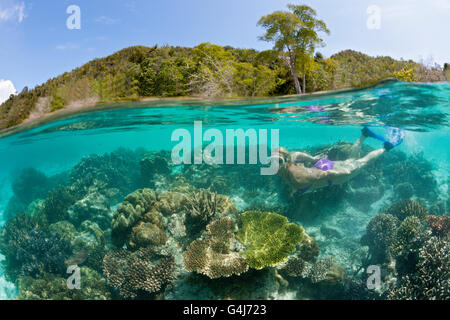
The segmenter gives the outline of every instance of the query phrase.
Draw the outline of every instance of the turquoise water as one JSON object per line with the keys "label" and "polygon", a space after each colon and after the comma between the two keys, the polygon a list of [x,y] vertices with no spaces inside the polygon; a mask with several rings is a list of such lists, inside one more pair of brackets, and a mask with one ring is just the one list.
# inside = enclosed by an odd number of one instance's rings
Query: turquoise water
{"label": "turquoise water", "polygon": [[[274,99],[269,102],[250,101],[220,105],[205,104],[161,106],[141,103],[123,108],[79,114],[0,139],[0,220],[2,224],[22,211],[39,216],[39,210],[31,210],[29,206],[33,201],[45,201],[50,191],[59,185],[70,186],[70,171],[86,157],[119,151],[122,157],[129,157],[138,165],[142,159],[165,154],[170,169],[147,184],[137,180],[120,189],[119,196],[107,201],[108,221],[100,228],[106,240],[105,253],[115,248],[110,229],[114,212],[125,196],[144,186],[151,187],[161,194],[174,188],[173,179],[183,176],[194,189],[207,189],[220,174],[226,179],[242,170],[241,181],[226,181],[227,188],[213,187],[215,192],[228,196],[240,213],[250,208],[276,212],[288,217],[289,221],[303,226],[308,234],[316,240],[320,248],[320,257],[332,256],[348,275],[361,276],[360,270],[368,249],[359,243],[368,223],[375,215],[401,198],[397,184],[408,184],[404,197],[421,200],[428,209],[438,216],[448,214],[449,192],[450,128],[449,123],[450,103],[450,87],[449,83],[423,84],[389,82],[372,88],[324,95]],[[246,174],[252,180],[249,166],[232,165],[231,169],[197,169],[197,177],[204,170],[204,179],[200,182],[182,166],[170,165],[170,156],[160,151],[170,151],[177,144],[170,139],[174,130],[184,128],[193,133],[194,121],[203,121],[203,130],[218,129],[225,134],[226,129],[279,129],[279,145],[291,150],[306,150],[313,154],[316,148],[334,145],[341,142],[352,143],[360,137],[362,125],[399,127],[405,131],[405,141],[376,164],[377,170],[371,169],[340,189],[327,189],[308,194],[291,196],[286,184],[276,176],[260,177],[251,181],[244,180]],[[195,285],[185,279],[199,273],[183,271],[182,252],[172,254],[175,258],[176,278],[168,288],[159,290],[168,299],[199,298],[224,298],[223,294],[215,292],[214,287],[221,287],[227,281],[249,283],[255,277],[266,283],[260,290],[261,296],[237,295],[241,298],[288,299],[312,298],[298,286],[303,279],[289,278],[291,284],[285,289],[269,276],[278,267],[268,267],[260,271],[251,270],[243,275],[215,280],[198,280]],[[26,181],[21,190],[32,198],[12,206],[11,201],[17,192],[12,187],[25,168],[33,168],[44,174],[49,181],[41,193],[27,193],[28,187],[33,190],[33,180]],[[16,296],[20,276],[16,276],[15,286],[9,276],[0,278],[0,298],[7,299]],[[396,180],[397,170],[379,172],[394,162],[405,161],[403,168],[411,165],[420,158],[420,168],[405,169],[405,175]],[[381,141],[369,138],[365,144],[365,152],[381,147]],[[165,216],[165,232],[169,239],[178,241],[169,227],[171,217]],[[325,288],[310,286],[313,298],[328,298],[321,295]],[[131,174],[128,164],[123,163],[125,170],[115,167],[117,175]],[[113,287],[109,278],[110,297],[123,298]],[[102,268],[98,266],[98,278],[109,279]],[[96,169],[96,161],[83,172],[83,176]],[[37,280],[44,275],[39,272],[28,275]],[[71,222],[81,233],[83,228]],[[181,250],[186,250],[187,244],[182,243]],[[338,191],[334,200],[329,196]],[[67,276],[56,272],[61,279]],[[122,161],[111,166],[120,166]],[[77,255],[74,248],[72,254]]]}

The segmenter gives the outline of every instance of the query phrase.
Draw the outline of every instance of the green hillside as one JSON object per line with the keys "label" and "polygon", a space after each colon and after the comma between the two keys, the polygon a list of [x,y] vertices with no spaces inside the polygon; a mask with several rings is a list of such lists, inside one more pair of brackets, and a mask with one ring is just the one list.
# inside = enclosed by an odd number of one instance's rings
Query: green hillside
{"label": "green hillside", "polygon": [[[91,104],[137,100],[144,97],[178,97],[189,96],[213,98],[275,96],[295,93],[294,86],[289,70],[277,52],[272,50],[259,52],[251,49],[239,49],[204,43],[194,48],[164,46],[159,48],[139,46],[124,49],[105,58],[93,60],[73,71],[62,74],[31,90],[25,88],[20,94],[13,96],[0,106],[0,130],[19,124],[31,117],[36,118],[74,104]],[[317,53],[313,64],[306,77],[307,92],[362,86],[393,76],[405,81],[443,81],[445,72],[437,69],[428,69],[412,61],[397,61],[388,57],[373,58],[358,52],[347,50],[326,59]]]}

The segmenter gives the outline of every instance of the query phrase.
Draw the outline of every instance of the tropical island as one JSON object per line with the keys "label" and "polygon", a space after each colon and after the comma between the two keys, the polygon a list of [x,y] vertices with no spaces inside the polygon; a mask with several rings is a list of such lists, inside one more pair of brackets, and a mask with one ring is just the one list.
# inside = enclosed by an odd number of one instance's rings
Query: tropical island
{"label": "tropical island", "polygon": [[25,87],[18,95],[11,95],[7,101],[0,105],[0,130],[7,130],[34,121],[63,110],[78,109],[125,101],[140,101],[153,98],[246,98],[289,95],[367,86],[392,77],[402,81],[427,82],[449,81],[450,69],[447,62],[442,69],[439,65],[429,66],[409,60],[398,60],[385,56],[371,57],[363,53],[351,50],[342,51],[326,58],[319,51],[325,44],[321,36],[331,34],[326,23],[318,18],[315,10],[305,5],[289,5],[287,11],[277,11],[261,18],[257,24],[265,31],[259,39],[273,43],[273,50],[261,51],[202,43],[193,48],[173,46],[135,46],[123,49],[105,58],[95,59],[72,71],[65,73],[31,89]]}

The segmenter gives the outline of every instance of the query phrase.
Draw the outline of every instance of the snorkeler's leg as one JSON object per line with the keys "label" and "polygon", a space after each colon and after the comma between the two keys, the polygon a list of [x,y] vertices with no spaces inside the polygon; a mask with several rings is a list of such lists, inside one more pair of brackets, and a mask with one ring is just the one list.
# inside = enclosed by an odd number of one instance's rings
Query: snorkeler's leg
{"label": "snorkeler's leg", "polygon": [[366,136],[362,135],[352,146],[350,152],[349,158],[353,158],[354,159],[358,158],[361,152],[362,148],[362,146],[366,138]]}
{"label": "snorkeler's leg", "polygon": [[357,164],[357,167],[360,168],[364,167],[372,163],[382,156],[386,151],[386,149],[382,148],[384,149],[378,149],[371,152],[364,157],[360,159],[356,160]]}
{"label": "snorkeler's leg", "polygon": [[292,152],[290,155],[290,159],[293,163],[300,162],[314,162],[319,160],[319,157],[315,157],[303,152]]}

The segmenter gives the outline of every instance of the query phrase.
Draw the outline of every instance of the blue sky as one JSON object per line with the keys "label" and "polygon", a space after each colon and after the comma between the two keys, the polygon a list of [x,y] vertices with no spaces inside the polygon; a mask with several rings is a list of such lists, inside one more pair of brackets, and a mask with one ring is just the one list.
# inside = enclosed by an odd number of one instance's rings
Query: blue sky
{"label": "blue sky", "polygon": [[[433,60],[441,64],[450,60],[450,44],[448,33],[450,29],[450,0],[306,0],[302,1],[292,0],[137,0],[0,0],[0,96],[13,83],[18,92],[25,86],[32,87],[62,73],[73,69],[94,58],[106,56],[127,46],[163,44],[186,46],[194,46],[204,41],[243,48],[268,49],[272,46],[256,38],[264,32],[256,24],[260,17],[276,10],[285,10],[288,3],[307,4],[316,9],[320,18],[326,21],[332,34],[325,37],[327,46],[319,50],[327,56],[344,49],[353,49],[372,55],[388,55],[398,58],[429,61]],[[66,10],[69,5],[78,5],[81,9],[81,30],[69,30],[66,26],[67,15]],[[376,4],[381,10],[381,28],[376,30],[367,28],[367,8]]]}

